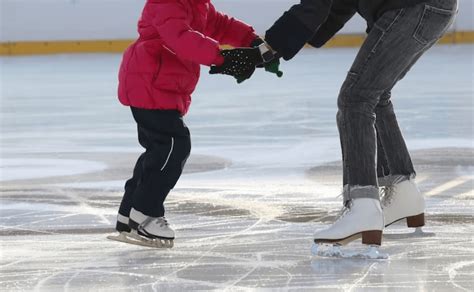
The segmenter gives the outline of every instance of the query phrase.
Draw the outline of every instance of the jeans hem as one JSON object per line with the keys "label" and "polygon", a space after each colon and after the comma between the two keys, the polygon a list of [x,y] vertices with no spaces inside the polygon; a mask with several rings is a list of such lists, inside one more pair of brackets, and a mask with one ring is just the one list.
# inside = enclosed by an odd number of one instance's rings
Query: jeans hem
{"label": "jeans hem", "polygon": [[380,200],[379,194],[379,190],[377,186],[369,185],[365,186],[355,185],[346,185],[344,186],[343,195],[344,205],[347,206],[348,202],[349,202],[354,199],[363,198],[369,198],[373,199]]}
{"label": "jeans hem", "polygon": [[413,174],[405,175],[391,175],[380,177],[378,177],[378,181],[379,187],[383,187],[390,186],[400,183],[404,181],[415,179],[416,175],[414,172]]}

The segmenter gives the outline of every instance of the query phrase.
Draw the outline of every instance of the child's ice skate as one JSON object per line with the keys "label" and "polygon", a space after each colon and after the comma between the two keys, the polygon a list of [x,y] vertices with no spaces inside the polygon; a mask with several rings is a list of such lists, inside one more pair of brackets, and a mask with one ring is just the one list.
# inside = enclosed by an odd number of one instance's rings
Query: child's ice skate
{"label": "child's ice skate", "polygon": [[[345,208],[343,213],[333,225],[326,229],[316,232],[314,236],[314,244],[312,250],[313,254],[326,257],[361,258],[382,259],[389,257],[385,254],[379,253],[378,248],[381,244],[383,227],[384,227],[382,211],[378,200],[369,198],[358,198],[351,201],[349,206]],[[362,237],[362,244],[369,245],[369,249],[365,251],[349,250],[344,251],[340,247],[357,239]]]}
{"label": "child's ice skate", "polygon": [[120,234],[116,235],[111,235],[107,236],[107,239],[123,242],[128,242],[127,239],[127,235],[129,235],[131,231],[131,229],[129,226],[129,217],[119,213],[118,212],[116,225],[115,230]]}
{"label": "child's ice skate", "polygon": [[119,213],[117,216],[117,220],[115,229],[120,233],[123,232],[127,232],[128,234],[131,230],[131,228],[129,226],[129,217],[127,216],[125,216]]}
{"label": "child's ice skate", "polygon": [[120,234],[116,235],[111,235],[107,236],[107,238],[112,240],[124,242],[127,234],[131,233],[131,229],[129,226],[129,217],[118,213],[117,218],[117,220],[115,230]]}
{"label": "child's ice skate", "polygon": [[382,195],[381,204],[383,211],[385,226],[386,227],[398,221],[405,219],[408,227],[417,228],[417,231],[421,231],[421,227],[425,225],[424,213],[425,207],[425,203],[424,198],[413,180],[407,180],[388,186],[383,187],[381,191]]}
{"label": "child's ice skate", "polygon": [[109,239],[132,244],[149,247],[160,248],[172,248],[174,245],[175,232],[169,227],[167,220],[163,217],[149,217],[134,209],[131,210],[129,221],[130,232],[125,230],[121,231],[118,228],[119,224],[117,224],[117,230],[120,232],[119,235],[113,235],[106,237]]}

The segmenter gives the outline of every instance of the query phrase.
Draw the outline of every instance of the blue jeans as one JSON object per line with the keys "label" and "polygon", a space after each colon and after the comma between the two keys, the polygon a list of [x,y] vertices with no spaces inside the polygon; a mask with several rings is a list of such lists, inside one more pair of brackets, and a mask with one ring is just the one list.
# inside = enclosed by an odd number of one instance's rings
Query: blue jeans
{"label": "blue jeans", "polygon": [[370,198],[379,199],[378,183],[389,184],[394,180],[415,178],[415,171],[396,118],[391,100],[391,90],[405,75],[421,56],[439,40],[452,23],[457,10],[457,0],[429,0],[425,3],[404,9],[389,11],[380,17],[364,42],[342,86],[338,99],[337,121],[341,142],[343,165],[344,204],[355,198]]}

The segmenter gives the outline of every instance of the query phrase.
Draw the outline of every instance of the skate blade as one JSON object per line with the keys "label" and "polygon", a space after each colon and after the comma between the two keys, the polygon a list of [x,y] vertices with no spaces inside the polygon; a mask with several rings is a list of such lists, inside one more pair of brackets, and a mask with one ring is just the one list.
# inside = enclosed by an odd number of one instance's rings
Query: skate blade
{"label": "skate blade", "polygon": [[418,227],[412,232],[410,232],[396,233],[392,231],[391,233],[386,233],[384,234],[384,238],[391,239],[400,239],[419,238],[432,237],[436,236],[436,233],[432,232],[427,232],[422,229],[422,227]]}
{"label": "skate blade", "polygon": [[123,232],[117,235],[111,235],[107,236],[107,239],[120,242],[136,245],[145,247],[156,248],[172,248],[174,245],[174,240],[162,239],[153,239],[153,240],[142,237],[140,235],[136,235],[132,233],[127,233]]}
{"label": "skate blade", "polygon": [[315,244],[334,245],[344,246],[355,240],[362,238],[362,233],[357,233],[355,234],[345,238],[332,241],[320,241],[316,242],[315,240]]}
{"label": "skate blade", "polygon": [[436,235],[436,233],[432,232],[426,232],[421,228],[423,227],[416,227],[414,232],[412,233],[414,237],[432,237]]}
{"label": "skate blade", "polygon": [[388,254],[380,252],[379,247],[377,246],[371,245],[366,248],[366,250],[351,250],[347,248],[342,249],[340,245],[336,244],[313,244],[311,250],[313,255],[316,256],[328,258],[338,258],[361,259],[387,259],[389,258]]}

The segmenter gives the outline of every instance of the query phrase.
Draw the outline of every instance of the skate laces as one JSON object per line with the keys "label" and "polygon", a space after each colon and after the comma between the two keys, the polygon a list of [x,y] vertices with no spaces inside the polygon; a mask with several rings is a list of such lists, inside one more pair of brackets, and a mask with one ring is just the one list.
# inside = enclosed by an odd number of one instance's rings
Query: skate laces
{"label": "skate laces", "polygon": [[144,228],[150,224],[154,223],[155,224],[159,225],[161,227],[168,227],[169,225],[169,224],[165,217],[159,217],[155,218],[151,217],[149,217],[141,224],[140,224],[139,228],[143,229]]}
{"label": "skate laces", "polygon": [[393,183],[392,185],[386,186],[382,188],[380,192],[381,196],[381,200],[382,206],[388,206],[392,203],[395,191],[395,186]]}
{"label": "skate laces", "polygon": [[352,200],[348,202],[347,201],[347,206],[343,206],[338,213],[338,220],[337,218],[336,222],[340,220],[346,215],[350,212],[353,204]]}
{"label": "skate laces", "polygon": [[169,225],[169,224],[165,217],[159,217],[155,219],[156,223],[160,225],[160,227],[168,227]]}

